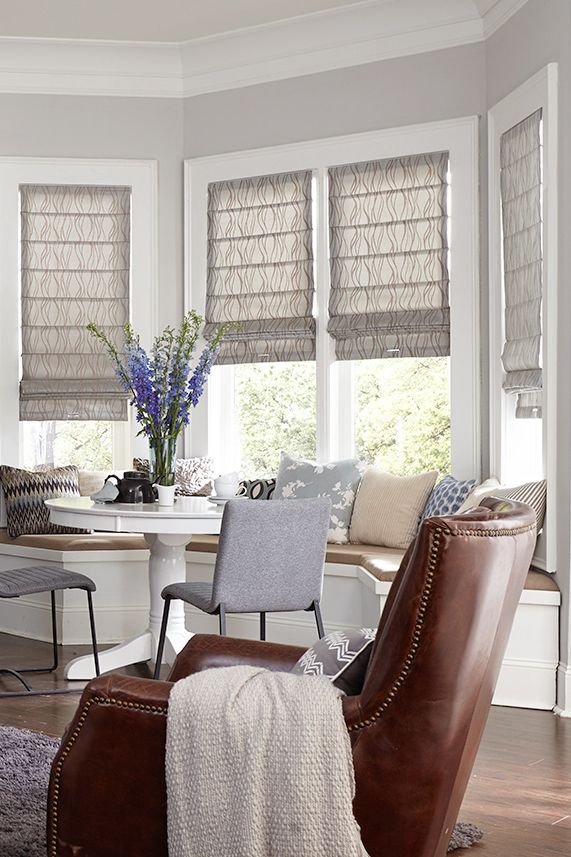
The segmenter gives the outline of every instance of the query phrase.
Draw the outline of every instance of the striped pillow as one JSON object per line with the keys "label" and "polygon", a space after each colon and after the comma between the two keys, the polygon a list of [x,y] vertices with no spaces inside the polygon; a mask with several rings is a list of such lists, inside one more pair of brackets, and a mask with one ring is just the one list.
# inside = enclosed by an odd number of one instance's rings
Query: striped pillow
{"label": "striped pillow", "polygon": [[512,500],[523,503],[531,507],[536,512],[537,530],[538,533],[542,530],[546,511],[547,497],[547,483],[545,479],[540,481],[527,483],[511,488],[501,488],[497,490],[492,490],[488,496],[493,496]]}

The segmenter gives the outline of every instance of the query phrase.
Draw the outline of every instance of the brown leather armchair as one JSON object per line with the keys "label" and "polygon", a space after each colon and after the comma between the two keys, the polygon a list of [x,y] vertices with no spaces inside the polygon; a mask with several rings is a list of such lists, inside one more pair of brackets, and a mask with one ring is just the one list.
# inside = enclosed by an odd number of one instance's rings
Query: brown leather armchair
{"label": "brown leather armchair", "polygon": [[[343,700],[345,719],[352,739],[356,784],[354,810],[370,857],[444,857],[486,721],[510,628],[535,545],[535,514],[527,507],[514,502],[487,500],[486,505],[463,515],[426,520],[404,559],[385,606],[362,692]],[[289,670],[304,650],[295,647],[197,634],[179,655],[167,683],[108,674],[92,681],[85,690],[77,712],[54,761],[49,789],[48,850],[50,857],[167,857],[166,798],[164,763],[167,707],[171,683],[195,671],[241,663],[260,664],[272,670]]]}

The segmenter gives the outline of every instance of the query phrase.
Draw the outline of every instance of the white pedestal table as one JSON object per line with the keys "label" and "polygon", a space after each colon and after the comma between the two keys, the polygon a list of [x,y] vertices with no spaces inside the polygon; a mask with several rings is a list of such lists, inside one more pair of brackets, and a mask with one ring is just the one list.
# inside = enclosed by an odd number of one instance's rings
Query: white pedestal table
{"label": "white pedestal table", "polygon": [[[149,577],[150,610],[148,628],[135,637],[99,653],[100,671],[105,672],[136,663],[155,659],[164,603],[161,594],[164,587],[172,583],[184,582],[186,578],[185,548],[193,534],[219,534],[222,511],[203,498],[194,497],[178,498],[173,507],[160,507],[156,504],[96,504],[88,497],[64,497],[45,501],[50,511],[50,520],[55,524],[69,527],[118,532],[142,533],[150,548]],[[170,664],[192,635],[184,626],[184,604],[175,599],[171,604],[163,660]],[[67,679],[86,680],[95,676],[93,655],[77,657],[67,665],[65,675]]]}

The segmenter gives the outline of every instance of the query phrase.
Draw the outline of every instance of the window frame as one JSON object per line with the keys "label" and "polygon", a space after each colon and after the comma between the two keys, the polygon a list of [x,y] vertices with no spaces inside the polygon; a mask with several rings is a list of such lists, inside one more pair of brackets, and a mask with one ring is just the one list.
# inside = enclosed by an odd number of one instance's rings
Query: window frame
{"label": "window frame", "polygon": [[[314,210],[314,238],[316,289],[317,459],[323,461],[352,456],[353,452],[352,407],[346,407],[352,400],[352,373],[350,361],[335,361],[334,340],[327,333],[327,305],[330,283],[327,253],[328,229],[327,168],[341,164],[411,155],[431,151],[448,150],[453,178],[451,194],[451,352],[452,460],[453,474],[459,478],[480,477],[480,446],[478,182],[478,117],[470,116],[456,119],[185,160],[185,309],[192,307],[204,315],[206,288],[207,258],[207,189],[210,182],[312,168],[317,194]],[[185,455],[212,455],[220,444],[214,444],[215,425],[227,427],[231,424],[228,404],[231,396],[222,396],[211,383],[185,434]]]}
{"label": "window frame", "polygon": [[[21,184],[52,184],[130,186],[132,191],[131,216],[130,319],[140,333],[144,345],[151,344],[157,326],[158,306],[158,283],[157,162],[153,160],[131,160],[52,158],[15,158],[5,157],[0,160],[0,288],[2,295],[3,335],[0,341],[0,359],[4,368],[0,378],[0,461],[19,466],[21,459],[21,433],[19,417],[20,345],[20,222],[19,189]],[[140,439],[135,440],[135,423],[130,419],[122,425],[114,423],[113,440],[113,463],[124,466],[140,444]]]}
{"label": "window frame", "polygon": [[[504,373],[501,358],[504,339],[504,311],[505,307],[503,283],[500,177],[500,141],[502,134],[536,111],[542,108],[543,137],[542,160],[543,186],[542,192],[543,214],[543,303],[542,307],[543,329],[543,376],[542,443],[543,473],[547,481],[547,506],[555,511],[557,425],[556,402],[557,378],[557,267],[558,240],[557,225],[557,102],[558,70],[557,63],[550,63],[490,108],[488,112],[488,183],[489,313],[490,348],[489,352],[490,472],[503,483],[508,477],[507,452],[510,424],[515,418],[515,405],[512,397],[504,391],[502,385]],[[544,530],[538,541],[533,563],[550,572],[556,571],[556,516],[553,512],[546,517]],[[530,481],[522,475],[521,482]]]}

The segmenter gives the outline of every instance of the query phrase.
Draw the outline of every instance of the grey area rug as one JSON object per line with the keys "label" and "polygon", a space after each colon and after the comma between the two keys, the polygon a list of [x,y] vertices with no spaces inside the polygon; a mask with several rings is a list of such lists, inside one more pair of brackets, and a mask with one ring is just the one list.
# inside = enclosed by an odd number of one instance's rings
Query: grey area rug
{"label": "grey area rug", "polygon": [[[46,857],[46,815],[48,784],[51,764],[60,740],[40,734],[11,727],[0,727],[0,857]],[[472,824],[458,823],[454,829],[448,851],[470,847],[482,838],[483,832]]]}

